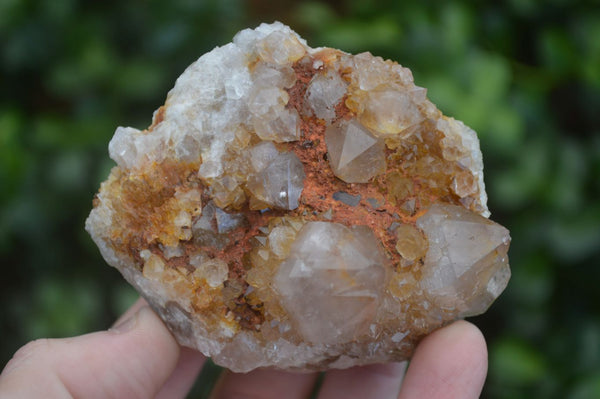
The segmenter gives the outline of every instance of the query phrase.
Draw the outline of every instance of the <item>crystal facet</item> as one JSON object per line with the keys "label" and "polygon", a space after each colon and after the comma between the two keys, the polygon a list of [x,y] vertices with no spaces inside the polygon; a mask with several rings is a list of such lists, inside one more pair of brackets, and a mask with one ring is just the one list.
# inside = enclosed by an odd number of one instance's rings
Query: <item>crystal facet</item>
{"label": "crystal facet", "polygon": [[366,96],[363,110],[359,115],[359,119],[366,127],[371,129],[378,134],[384,135],[397,134],[414,125],[424,120],[424,116],[420,112],[414,97],[422,93],[424,98],[424,90],[415,90],[414,92],[403,90],[397,90],[385,88],[380,89],[378,88],[369,92]]}
{"label": "crystal facet", "polygon": [[277,208],[292,210],[298,208],[298,200],[302,191],[303,183],[305,175],[302,163],[294,153],[287,152],[285,153],[275,153],[268,161],[264,162],[249,176],[247,186],[249,191],[259,200],[270,206]]}
{"label": "crystal facet", "polygon": [[339,74],[332,70],[328,69],[323,73],[316,74],[307,89],[306,101],[312,111],[316,117],[324,120],[330,123],[336,118],[335,106],[341,101],[347,90],[347,83],[343,80]]}
{"label": "crystal facet", "polygon": [[462,207],[444,204],[435,204],[426,213],[418,219],[416,224],[428,236],[429,246],[422,270],[423,275],[420,286],[436,301],[457,308],[462,316],[476,315],[484,312],[506,286],[510,277],[507,254],[510,237],[507,229],[485,218],[468,211]]}
{"label": "crystal facet", "polygon": [[350,228],[337,223],[319,222],[308,222],[298,233],[292,245],[289,256],[281,263],[274,280],[275,290],[280,294],[283,307],[287,310],[303,338],[309,342],[320,344],[331,344],[350,341],[366,333],[375,316],[377,307],[383,292],[386,269],[384,256],[372,231],[367,226],[354,226]]}
{"label": "crystal facet", "polygon": [[347,122],[340,122],[339,124],[330,126],[325,133],[330,163],[334,173],[338,177],[348,183],[365,183],[371,178],[384,172],[386,167],[385,163],[384,142],[376,138],[364,127],[354,120]]}
{"label": "crystal facet", "polygon": [[101,187],[85,225],[104,257],[135,287],[163,319],[181,344],[197,349],[224,367],[243,372],[262,367],[301,370],[321,370],[408,359],[424,335],[459,318],[484,312],[506,287],[510,275],[507,254],[510,238],[507,229],[489,220],[483,176],[483,162],[476,133],[459,121],[444,116],[413,81],[411,70],[364,52],[355,56],[329,48],[312,49],[284,24],[276,23],[240,31],[231,42],[202,56],[181,75],[146,130],[118,127],[109,145],[109,154],[117,164]]}

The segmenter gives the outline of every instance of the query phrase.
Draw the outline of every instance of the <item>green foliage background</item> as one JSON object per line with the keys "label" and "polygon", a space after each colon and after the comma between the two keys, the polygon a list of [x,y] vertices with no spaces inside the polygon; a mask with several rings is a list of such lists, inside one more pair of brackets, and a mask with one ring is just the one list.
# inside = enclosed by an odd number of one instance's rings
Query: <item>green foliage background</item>
{"label": "green foliage background", "polygon": [[[230,41],[237,30],[277,19],[290,25],[308,40],[310,45],[336,47],[351,52],[370,51],[412,68],[417,85],[427,87],[430,98],[446,113],[464,121],[480,133],[492,218],[509,227],[513,238],[510,254],[513,276],[509,287],[488,313],[472,320],[483,330],[489,342],[490,370],[484,393],[485,398],[600,398],[600,200],[600,5],[597,1],[529,0],[436,2],[432,1],[380,1],[336,0],[325,2],[210,0],[79,1],[75,0],[0,0],[0,304],[0,364],[4,364],[18,347],[33,338],[69,336],[107,327],[136,297],[114,269],[107,267],[82,227],[93,196],[113,164],[107,155],[107,145],[117,125],[144,128],[184,68],[207,50]],[[213,366],[206,369],[194,392],[202,398],[218,370]]]}

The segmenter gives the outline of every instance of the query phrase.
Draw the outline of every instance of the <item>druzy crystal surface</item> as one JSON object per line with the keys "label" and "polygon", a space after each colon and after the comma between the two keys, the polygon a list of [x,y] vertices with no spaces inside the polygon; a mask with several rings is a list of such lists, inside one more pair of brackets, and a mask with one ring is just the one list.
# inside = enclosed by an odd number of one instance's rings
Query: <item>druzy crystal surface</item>
{"label": "druzy crystal surface", "polygon": [[317,370],[407,359],[422,336],[456,319],[484,312],[504,289],[510,276],[507,255],[510,238],[507,229],[489,220],[483,178],[483,162],[476,133],[462,123],[444,115],[426,98],[426,90],[414,85],[411,70],[367,53],[352,55],[329,48],[313,49],[285,25],[276,23],[238,32],[231,43],[203,55],[181,75],[147,130],[119,127],[109,145],[110,157],[117,163],[97,194],[86,227],[109,264],[117,268],[159,313],[181,344],[200,350],[217,363],[238,372],[269,366],[286,369]]}

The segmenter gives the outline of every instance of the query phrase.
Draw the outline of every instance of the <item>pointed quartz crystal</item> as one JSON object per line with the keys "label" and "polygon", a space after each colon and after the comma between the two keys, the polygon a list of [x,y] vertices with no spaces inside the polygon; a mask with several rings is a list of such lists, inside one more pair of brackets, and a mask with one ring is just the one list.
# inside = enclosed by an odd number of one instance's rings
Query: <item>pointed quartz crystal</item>
{"label": "pointed quartz crystal", "polygon": [[330,124],[336,116],[335,107],[346,93],[347,85],[337,72],[332,70],[328,70],[323,73],[315,75],[310,84],[307,90],[306,96],[306,100],[310,109],[316,117],[324,120]]}
{"label": "pointed quartz crystal", "polygon": [[300,137],[300,132],[298,122],[299,117],[297,111],[282,108],[273,110],[271,114],[278,115],[274,118],[269,118],[265,119],[257,118],[253,121],[253,126],[258,136],[264,140],[269,140],[277,142],[286,142],[298,140]]}
{"label": "pointed quartz crystal", "polygon": [[243,214],[236,214],[228,213],[216,206],[213,201],[209,201],[202,210],[202,216],[193,224],[192,229],[195,243],[202,246],[213,246],[219,248],[223,248],[229,241],[228,233],[241,226],[247,224],[247,220]]}
{"label": "pointed quartz crystal", "polygon": [[272,143],[265,143],[255,147],[251,151],[254,157],[250,160],[255,171],[248,178],[247,187],[255,198],[275,208],[292,210],[298,207],[299,203],[299,199],[302,192],[305,175],[304,168],[301,162],[295,154],[290,152],[280,153],[276,150]]}
{"label": "pointed quartz crystal", "polygon": [[383,292],[383,283],[385,279],[385,257],[381,251],[374,233],[366,226],[354,226],[350,228],[338,223],[320,222],[310,222],[302,227],[291,247],[290,254],[281,264],[275,279],[275,288],[280,294],[283,305],[294,319],[300,332],[306,340],[315,343],[331,344],[349,341],[367,332],[368,328],[374,317]]}
{"label": "pointed quartz crystal", "polygon": [[331,126],[326,130],[325,135],[329,158],[329,161],[334,173],[337,177],[348,183],[365,183],[374,176],[384,172],[386,167],[383,141],[374,137],[365,127],[353,119],[350,121],[343,121],[338,124]]}
{"label": "pointed quartz crystal", "polygon": [[458,206],[443,204],[435,204],[417,222],[417,227],[424,231],[429,241],[429,248],[426,255],[422,271],[423,275],[420,285],[428,296],[442,308],[456,308],[463,317],[476,315],[484,312],[505,288],[510,277],[507,253],[510,241],[508,229],[492,221]]}
{"label": "pointed quartz crystal", "polygon": [[269,87],[258,90],[253,94],[249,100],[248,108],[253,117],[251,125],[256,133],[262,140],[266,140],[278,142],[287,142],[297,140],[301,137],[298,122],[299,117],[297,111],[293,109],[286,109],[285,106],[289,99],[288,94],[283,90],[277,88]]}
{"label": "pointed quartz crystal", "polygon": [[416,124],[420,123],[424,118],[421,114],[417,105],[421,101],[425,100],[425,90],[421,88],[417,88],[411,92],[401,91],[391,88],[387,88],[382,85],[383,87],[370,91],[365,102],[363,111],[359,118],[364,125],[378,133],[378,135],[390,135],[397,134]]}

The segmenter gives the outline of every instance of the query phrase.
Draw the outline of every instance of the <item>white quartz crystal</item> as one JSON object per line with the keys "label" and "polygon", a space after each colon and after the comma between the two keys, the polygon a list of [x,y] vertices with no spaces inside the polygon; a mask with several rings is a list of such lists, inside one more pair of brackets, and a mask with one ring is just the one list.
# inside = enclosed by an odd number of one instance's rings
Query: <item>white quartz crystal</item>
{"label": "white quartz crystal", "polygon": [[336,115],[335,111],[335,107],[341,100],[347,91],[347,83],[341,78],[339,74],[331,70],[326,71],[315,75],[311,81],[306,94],[306,99],[311,111],[315,116],[328,122],[332,122]]}

